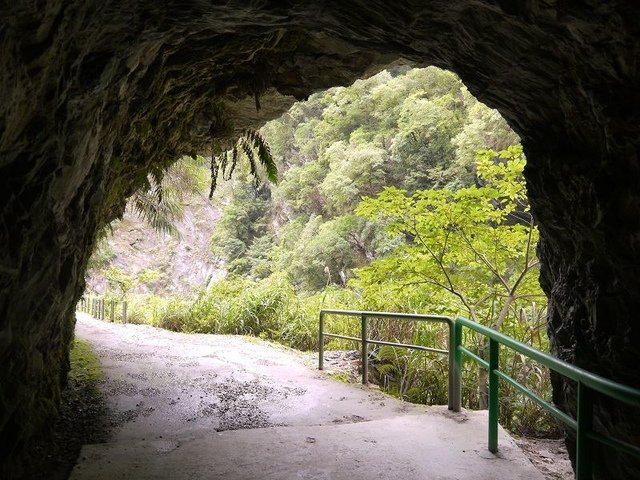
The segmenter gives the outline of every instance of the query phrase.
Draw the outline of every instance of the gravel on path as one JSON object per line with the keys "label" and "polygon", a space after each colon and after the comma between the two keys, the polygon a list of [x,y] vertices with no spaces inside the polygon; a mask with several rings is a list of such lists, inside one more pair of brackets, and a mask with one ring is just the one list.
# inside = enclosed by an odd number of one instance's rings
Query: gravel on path
{"label": "gravel on path", "polygon": [[106,376],[101,388],[110,411],[108,417],[109,441],[157,439],[167,435],[189,437],[220,431],[278,426],[307,426],[349,423],[393,417],[399,414],[422,414],[430,408],[401,402],[369,388],[342,384],[328,378],[321,372],[308,369],[305,354],[251,337],[176,333],[144,325],[122,325],[100,321],[79,313],[76,329],[76,335],[90,341],[100,359]]}

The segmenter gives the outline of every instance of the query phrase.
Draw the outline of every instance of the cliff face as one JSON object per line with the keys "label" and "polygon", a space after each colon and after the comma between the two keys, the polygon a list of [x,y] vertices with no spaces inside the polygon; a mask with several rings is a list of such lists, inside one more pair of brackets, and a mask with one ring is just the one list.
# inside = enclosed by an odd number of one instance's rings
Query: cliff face
{"label": "cliff face", "polygon": [[[551,298],[550,331],[555,353],[561,358],[628,384],[640,387],[640,370],[635,366],[640,344],[640,290],[639,87],[638,67],[640,4],[625,1],[519,2],[496,0],[369,1],[207,2],[202,0],[117,2],[112,0],[14,0],[0,9],[0,325],[0,450],[6,474],[10,467],[7,461],[53,412],[66,367],[74,304],[83,290],[83,274],[98,228],[121,214],[126,197],[140,185],[149,169],[167,165],[184,153],[207,153],[215,143],[223,144],[244,128],[259,126],[314,90],[345,84],[400,59],[418,65],[432,64],[456,71],[479,99],[498,109],[522,138],[529,161],[527,176],[531,201],[541,229],[542,284]],[[623,414],[620,406],[607,404],[597,409],[599,429],[616,430],[624,437],[640,427],[639,414]],[[600,478],[632,478],[630,462],[604,451]],[[575,409],[575,390],[557,378],[554,400],[571,412]]]}
{"label": "cliff face", "polygon": [[186,196],[183,214],[173,221],[177,231],[177,235],[172,235],[160,233],[129,209],[125,211],[122,220],[112,224],[112,233],[101,241],[99,255],[89,262],[89,267],[85,275],[86,291],[102,295],[110,291],[107,272],[114,267],[133,280],[132,294],[174,295],[179,294],[186,295],[206,286],[211,282],[226,277],[223,261],[211,251],[210,242],[221,212],[207,198],[208,191]]}

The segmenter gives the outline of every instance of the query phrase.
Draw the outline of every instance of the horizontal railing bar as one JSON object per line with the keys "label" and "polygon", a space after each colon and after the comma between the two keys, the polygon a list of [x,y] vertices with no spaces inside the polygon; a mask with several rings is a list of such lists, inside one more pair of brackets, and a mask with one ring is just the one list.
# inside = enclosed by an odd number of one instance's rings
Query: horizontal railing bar
{"label": "horizontal railing bar", "polygon": [[361,338],[357,337],[353,337],[344,335],[333,334],[329,333],[323,333],[323,336],[327,337],[336,338],[342,339],[355,341],[357,342],[361,342]]}
{"label": "horizontal railing bar", "polygon": [[575,381],[579,381],[590,388],[633,406],[640,406],[640,392],[633,388],[613,381],[587,371],[581,368],[558,359],[511,338],[491,328],[473,322],[463,317],[457,317],[455,321],[508,347],[531,358],[541,364]]}
{"label": "horizontal railing bar", "polygon": [[453,320],[452,318],[440,315],[411,314],[407,313],[378,312],[368,311],[339,310],[331,309],[324,309],[320,312],[324,314],[351,316],[365,316],[369,318],[380,318],[399,319],[421,321],[428,321],[452,324]]}
{"label": "horizontal railing bar", "polygon": [[[375,340],[367,339],[366,342],[369,343],[379,345],[391,346],[411,349],[429,352],[444,354],[449,354],[448,350],[440,349],[417,345],[411,344],[406,344],[391,342]],[[361,338],[353,337],[342,335],[327,333],[323,333],[323,335],[329,337],[355,341],[360,342],[363,340]]]}
{"label": "horizontal railing bar", "polygon": [[503,372],[499,370],[495,372],[500,378],[508,383],[537,404],[548,411],[557,418],[572,428],[577,429],[577,421],[548,402]]}
{"label": "horizontal railing bar", "polygon": [[[381,345],[447,355],[449,367],[448,378],[448,409],[455,411],[460,411],[459,386],[459,379],[456,375],[453,367],[454,363],[453,354],[453,334],[455,324],[453,318],[441,315],[433,315],[387,312],[360,311],[333,309],[321,309],[319,317],[319,370],[323,369],[324,345],[324,337],[337,338],[359,342],[362,346],[361,358],[362,364],[363,384],[367,383],[368,356],[367,352],[368,344]],[[367,325],[370,318],[434,322],[441,323],[447,325],[449,337],[448,342],[449,350],[410,344],[404,344],[379,340],[372,340],[367,338]],[[324,323],[326,315],[337,315],[359,317],[361,321],[361,339],[344,335],[330,334],[324,333]]]}
{"label": "horizontal railing bar", "polygon": [[602,435],[595,432],[588,432],[587,437],[592,440],[596,441],[634,456],[640,457],[640,448],[626,442],[607,436]]}
{"label": "horizontal railing bar", "polygon": [[469,357],[482,365],[485,369],[489,369],[489,363],[485,360],[480,357],[466,348],[462,346],[458,346],[459,350],[465,355]]}
{"label": "horizontal railing bar", "polygon": [[379,345],[392,346],[430,352],[444,354],[449,354],[448,350],[439,349],[430,347],[420,346],[421,345],[406,344],[391,342],[372,340],[368,339],[367,343],[375,344]]}

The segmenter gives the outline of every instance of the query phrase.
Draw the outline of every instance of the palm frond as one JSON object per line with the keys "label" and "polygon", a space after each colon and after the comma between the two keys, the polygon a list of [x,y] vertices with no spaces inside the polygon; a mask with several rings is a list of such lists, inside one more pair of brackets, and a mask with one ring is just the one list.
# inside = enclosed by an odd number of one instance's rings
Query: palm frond
{"label": "palm frond", "polygon": [[[143,186],[133,195],[128,204],[128,208],[157,231],[179,237],[179,232],[174,222],[182,217],[183,211],[183,201],[186,194],[200,192],[202,177],[202,160],[195,158],[184,158],[167,168],[155,168],[150,171]],[[213,186],[217,179],[213,177],[216,171],[215,164],[211,166]]]}
{"label": "palm frond", "polygon": [[260,184],[258,173],[256,161],[254,152],[251,145],[246,137],[242,137],[237,144],[241,149],[248,161],[250,170],[250,174],[254,177],[254,183],[256,187]]}
{"label": "palm frond", "polygon": [[232,161],[231,166],[229,170],[229,172],[226,178],[226,180],[230,180],[231,178],[232,173],[235,169],[238,163],[239,157],[239,152],[237,148],[233,148],[235,149],[232,149]]}
{"label": "palm frond", "polygon": [[265,138],[257,130],[247,130],[245,136],[252,144],[253,149],[257,150],[257,157],[265,170],[268,179],[273,183],[277,183],[278,179],[278,170],[270,150],[270,148]]}

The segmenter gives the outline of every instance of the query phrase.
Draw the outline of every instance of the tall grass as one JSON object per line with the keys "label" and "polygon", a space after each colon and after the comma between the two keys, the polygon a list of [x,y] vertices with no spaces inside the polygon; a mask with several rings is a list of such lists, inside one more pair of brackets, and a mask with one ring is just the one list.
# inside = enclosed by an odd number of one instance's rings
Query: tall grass
{"label": "tall grass", "polygon": [[[216,283],[209,290],[202,290],[189,297],[132,296],[129,302],[129,322],[134,323],[143,323],[171,330],[192,333],[207,333],[253,335],[276,341],[300,350],[317,350],[318,324],[318,314],[323,305],[341,308],[353,307],[357,300],[351,291],[339,288],[329,289],[323,292],[305,297],[298,296],[292,286],[282,277],[277,276],[261,281],[255,281],[244,278],[234,278]],[[341,323],[333,326],[341,332],[348,331],[349,327]]]}

